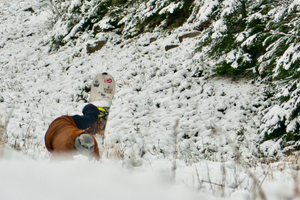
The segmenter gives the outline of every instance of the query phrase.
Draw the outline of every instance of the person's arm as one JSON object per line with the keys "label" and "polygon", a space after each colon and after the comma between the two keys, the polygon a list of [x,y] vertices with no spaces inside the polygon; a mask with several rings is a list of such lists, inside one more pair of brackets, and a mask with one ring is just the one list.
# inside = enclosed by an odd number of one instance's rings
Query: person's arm
{"label": "person's arm", "polygon": [[77,126],[77,128],[81,129],[85,129],[91,127],[98,119],[99,111],[97,107],[92,104],[89,104],[84,107],[82,112],[83,114],[83,116],[77,115],[71,116],[75,122]]}

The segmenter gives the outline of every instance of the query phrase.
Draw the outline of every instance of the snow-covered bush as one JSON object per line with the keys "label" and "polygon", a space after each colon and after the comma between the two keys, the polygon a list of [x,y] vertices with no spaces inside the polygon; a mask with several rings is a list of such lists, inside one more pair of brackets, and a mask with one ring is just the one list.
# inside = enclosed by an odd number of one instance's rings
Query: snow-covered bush
{"label": "snow-covered bush", "polygon": [[269,106],[265,110],[265,115],[262,121],[263,125],[259,130],[261,137],[261,142],[268,140],[279,141],[278,147],[291,151],[286,146],[293,146],[295,150],[299,149],[297,141],[300,139],[299,134],[299,113],[298,96],[300,92],[298,86],[300,55],[299,56],[300,43],[299,20],[300,5],[298,1],[257,1],[233,0],[231,1],[222,1],[210,5],[210,8],[206,3],[198,4],[198,10],[201,11],[201,8],[206,7],[208,11],[196,15],[200,18],[192,18],[189,22],[201,24],[208,21],[211,25],[204,30],[196,52],[201,52],[205,51],[207,58],[215,62],[214,71],[220,75],[227,74],[233,77],[244,77],[248,75],[253,78],[261,80],[270,85],[270,90],[266,91],[266,97],[265,104]]}
{"label": "snow-covered bush", "polygon": [[73,0],[69,1],[58,1],[56,7],[61,16],[57,21],[50,35],[51,41],[49,41],[52,45],[52,50],[56,50],[70,41],[79,38],[84,33],[88,33],[93,38],[97,33],[102,32],[112,31],[123,36],[125,38],[130,38],[144,32],[153,31],[158,28],[161,29],[172,29],[181,26],[189,16],[193,1],[169,1],[165,0],[157,1],[136,1],[132,0],[126,1],[118,1],[114,3],[110,0]]}
{"label": "snow-covered bush", "polygon": [[298,54],[291,54],[299,50],[299,21],[298,14],[299,10],[298,6],[290,1],[288,4],[284,4],[280,1],[256,1],[234,0],[221,2],[214,7],[207,15],[212,24],[206,31],[198,50],[202,50],[204,47],[208,47],[207,54],[210,59],[215,59],[217,67],[215,71],[219,74],[229,74],[232,76],[240,75],[244,76],[249,71],[255,74],[263,77],[272,76],[280,78],[284,78],[294,74],[291,69],[289,72],[288,69],[297,66],[298,62]]}
{"label": "snow-covered bush", "polygon": [[263,141],[269,140],[273,140],[278,143],[278,147],[282,148],[284,153],[288,153],[295,150],[299,150],[300,145],[299,141],[300,137],[300,119],[299,115],[300,111],[300,102],[299,97],[300,91],[299,86],[299,80],[294,80],[284,84],[280,84],[275,88],[280,91],[276,93],[274,98],[278,99],[278,103],[268,108],[265,115],[262,120],[263,124],[260,129]]}

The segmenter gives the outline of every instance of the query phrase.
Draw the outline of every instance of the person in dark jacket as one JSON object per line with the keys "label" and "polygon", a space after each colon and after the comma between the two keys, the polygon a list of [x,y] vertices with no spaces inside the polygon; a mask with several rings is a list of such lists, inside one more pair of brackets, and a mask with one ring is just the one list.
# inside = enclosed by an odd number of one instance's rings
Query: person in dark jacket
{"label": "person in dark jacket", "polygon": [[51,159],[58,157],[72,157],[76,155],[81,154],[93,158],[93,156],[96,160],[100,160],[99,148],[96,140],[94,136],[84,130],[92,126],[98,120],[98,116],[100,112],[97,107],[92,104],[89,104],[84,107],[82,111],[83,115],[63,116],[59,117],[52,122],[49,127],[45,135],[45,145],[48,151],[52,153]]}

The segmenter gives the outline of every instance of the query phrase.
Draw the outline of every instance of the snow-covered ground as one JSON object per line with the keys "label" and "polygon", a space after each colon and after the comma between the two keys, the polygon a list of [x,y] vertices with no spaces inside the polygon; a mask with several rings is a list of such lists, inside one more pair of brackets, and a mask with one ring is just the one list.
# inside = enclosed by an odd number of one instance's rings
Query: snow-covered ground
{"label": "snow-covered ground", "polygon": [[[169,35],[149,33],[127,41],[112,33],[98,34],[96,38],[92,38],[87,34],[78,39],[76,45],[70,42],[55,53],[48,54],[51,45],[44,43],[49,40],[52,25],[47,18],[51,16],[50,8],[43,2],[24,0],[2,1],[0,5],[0,112],[2,125],[9,119],[5,137],[6,143],[0,150],[0,199],[93,199],[243,199],[294,199],[300,197],[296,158],[282,160],[275,163],[266,163],[254,156],[266,148],[277,148],[271,144],[258,145],[259,134],[257,130],[260,126],[263,109],[269,106],[270,102],[264,100],[264,93],[267,89],[265,85],[243,80],[236,81],[225,77],[210,76],[209,61],[201,60],[201,53],[193,54],[198,38],[186,38],[179,44],[178,36],[184,32],[184,27],[180,28]],[[89,87],[95,75],[104,71],[109,72],[116,79],[117,87],[110,114],[100,162],[90,162],[80,156],[73,161],[49,162],[50,154],[46,151],[43,139],[49,124],[58,116],[80,114],[89,95],[84,88]],[[107,44],[99,51],[90,55],[86,53],[86,45],[102,38],[108,38]],[[176,43],[179,47],[166,51],[164,46]],[[193,76],[198,70],[203,71],[201,76]],[[23,11],[32,6],[35,12]],[[153,43],[148,40],[153,37],[158,38]]]}

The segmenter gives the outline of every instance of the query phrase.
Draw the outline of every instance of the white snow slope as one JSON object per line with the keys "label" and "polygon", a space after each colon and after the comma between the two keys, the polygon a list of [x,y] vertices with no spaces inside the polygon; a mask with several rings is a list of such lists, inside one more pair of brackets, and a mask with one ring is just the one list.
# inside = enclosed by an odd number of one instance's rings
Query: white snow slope
{"label": "white snow slope", "polygon": [[[271,103],[263,101],[264,85],[256,85],[246,80],[232,81],[231,79],[211,76],[207,68],[209,61],[200,60],[201,55],[193,53],[198,38],[188,38],[179,44],[178,36],[186,29],[182,27],[168,35],[149,33],[133,39],[125,40],[112,33],[99,34],[93,39],[86,35],[74,45],[70,42],[55,53],[49,54],[50,44],[44,45],[52,28],[48,18],[51,14],[46,4],[33,0],[0,0],[0,112],[2,126],[9,119],[5,136],[5,147],[0,146],[0,200],[22,199],[26,200],[53,199],[183,199],[290,199],[299,198],[299,182],[294,162],[288,159],[266,164],[252,155],[267,148],[277,149],[276,144],[264,144],[259,147],[257,143],[259,135],[257,131],[260,125],[262,116],[261,110]],[[44,147],[44,135],[50,123],[56,118],[62,115],[81,114],[82,109],[89,94],[84,91],[84,87],[89,87],[94,76],[105,71],[114,76],[117,84],[117,91],[113,101],[103,147],[101,150],[102,158],[100,162],[91,162],[80,156],[71,161],[53,163],[49,161],[50,155]],[[86,51],[86,45],[102,37],[108,38],[108,42],[101,50],[89,55]],[[205,70],[202,77],[192,77],[197,68]],[[165,45],[178,44],[178,47],[165,52]],[[32,13],[23,10],[31,5],[36,12]],[[157,37],[156,41],[149,44],[149,37]]]}

